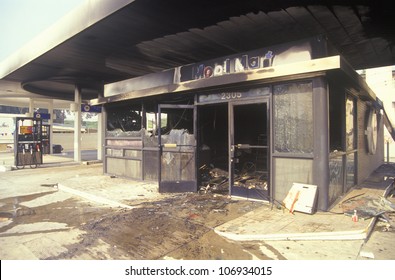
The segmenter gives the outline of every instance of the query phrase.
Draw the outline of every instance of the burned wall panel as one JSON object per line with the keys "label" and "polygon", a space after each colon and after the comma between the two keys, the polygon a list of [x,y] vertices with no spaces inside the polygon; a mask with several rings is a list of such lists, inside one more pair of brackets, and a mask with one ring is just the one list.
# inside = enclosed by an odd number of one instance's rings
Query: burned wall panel
{"label": "burned wall panel", "polygon": [[143,165],[144,167],[144,175],[143,173],[144,180],[148,180],[157,181],[158,179],[158,172],[159,154],[159,150],[155,151],[149,150],[145,150],[144,153]]}
{"label": "burned wall panel", "polygon": [[274,194],[274,198],[281,201],[285,198],[294,182],[298,183],[313,184],[313,160],[307,159],[285,158],[274,158],[274,177],[275,183]]}
{"label": "burned wall panel", "polygon": [[138,178],[141,177],[141,161],[137,160],[127,160],[119,158],[107,158],[107,173],[122,177],[134,178]]}
{"label": "burned wall panel", "polygon": [[115,175],[124,177],[126,173],[125,168],[125,160],[117,158],[106,158],[107,162],[107,173]]}
{"label": "burned wall panel", "polygon": [[125,177],[134,178],[138,179],[142,178],[142,162],[139,160],[125,160]]}

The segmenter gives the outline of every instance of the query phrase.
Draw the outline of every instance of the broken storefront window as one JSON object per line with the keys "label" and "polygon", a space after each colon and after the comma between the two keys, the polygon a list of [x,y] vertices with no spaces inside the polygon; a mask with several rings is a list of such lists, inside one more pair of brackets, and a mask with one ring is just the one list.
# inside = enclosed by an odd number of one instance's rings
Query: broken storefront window
{"label": "broken storefront window", "polygon": [[109,108],[107,114],[107,133],[106,133],[108,137],[129,137],[127,136],[135,137],[142,136],[140,131],[142,127],[142,113],[141,109],[137,110],[130,107],[119,107],[117,108]]}
{"label": "broken storefront window", "polygon": [[291,83],[274,86],[273,98],[274,114],[274,125],[273,129],[274,135],[274,148],[275,152],[298,153],[313,153],[313,121],[312,82],[307,83]]}

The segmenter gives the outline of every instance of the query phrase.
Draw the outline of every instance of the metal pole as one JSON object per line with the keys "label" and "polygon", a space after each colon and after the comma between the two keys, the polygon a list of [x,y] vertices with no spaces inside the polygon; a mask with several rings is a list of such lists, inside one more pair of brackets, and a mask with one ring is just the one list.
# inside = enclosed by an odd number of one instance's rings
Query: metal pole
{"label": "metal pole", "polygon": [[28,115],[29,117],[33,117],[34,111],[34,100],[33,98],[29,98],[29,110]]}
{"label": "metal pole", "polygon": [[75,89],[75,98],[74,103],[75,101],[75,106],[74,111],[75,109],[74,116],[74,161],[77,162],[81,162],[81,90],[76,84]]}
{"label": "metal pole", "polygon": [[387,163],[391,162],[390,161],[389,158],[390,160],[389,149],[389,141],[386,141],[387,155]]}
{"label": "metal pole", "polygon": [[50,118],[48,122],[49,124],[49,136],[48,134],[49,140],[49,153],[52,154],[53,154],[53,121],[54,117],[53,113],[54,109],[53,100],[52,98],[49,102],[48,109],[50,116]]}

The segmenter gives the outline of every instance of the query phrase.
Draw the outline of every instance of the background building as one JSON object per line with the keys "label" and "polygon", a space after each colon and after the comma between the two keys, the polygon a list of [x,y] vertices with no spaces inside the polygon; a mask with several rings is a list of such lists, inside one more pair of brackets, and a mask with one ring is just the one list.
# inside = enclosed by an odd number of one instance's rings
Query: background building
{"label": "background building", "polygon": [[[395,66],[386,66],[384,67],[374,68],[358,71],[361,75],[366,81],[369,86],[383,102],[385,110],[388,116],[392,123],[395,119]],[[384,134],[384,142],[385,140],[384,151],[385,159],[388,160],[388,154],[389,154],[389,161],[395,162],[395,143],[387,129],[385,129]],[[389,153],[387,151],[387,144],[389,144]]]}

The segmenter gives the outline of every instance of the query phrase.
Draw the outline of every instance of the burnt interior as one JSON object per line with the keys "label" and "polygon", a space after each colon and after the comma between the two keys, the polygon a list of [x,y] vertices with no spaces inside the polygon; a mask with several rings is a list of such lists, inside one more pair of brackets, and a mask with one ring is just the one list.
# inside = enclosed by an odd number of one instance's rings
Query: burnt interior
{"label": "burnt interior", "polygon": [[228,104],[220,104],[218,105],[199,106],[198,117],[198,133],[199,157],[198,155],[199,163],[199,167],[202,171],[209,167],[213,168],[217,168],[228,171]]}
{"label": "burnt interior", "polygon": [[[229,114],[228,103],[220,104],[202,106],[199,108],[198,121],[198,151],[199,183],[201,191],[209,192],[229,193],[229,179],[233,180],[231,194],[236,195],[259,198],[267,198],[268,194],[268,182],[269,178],[268,167],[268,128],[267,107],[266,103],[233,105],[233,115]],[[233,119],[233,129],[229,135],[229,118]],[[229,154],[229,141],[233,141],[233,152]],[[232,160],[231,169],[233,179],[229,173],[229,160]]]}

